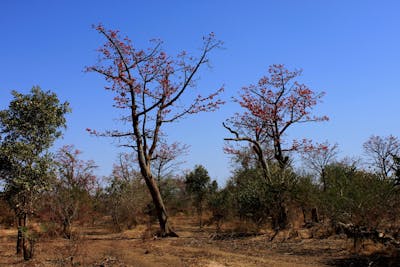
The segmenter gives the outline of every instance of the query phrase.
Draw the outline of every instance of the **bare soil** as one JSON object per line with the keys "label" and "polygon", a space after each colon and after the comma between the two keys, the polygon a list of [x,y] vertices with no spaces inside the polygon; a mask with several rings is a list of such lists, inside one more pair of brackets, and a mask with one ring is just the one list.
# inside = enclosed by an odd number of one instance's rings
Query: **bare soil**
{"label": "bare soil", "polygon": [[266,232],[260,235],[216,234],[213,227],[206,227],[200,230],[196,224],[189,217],[174,218],[176,231],[180,234],[180,238],[172,238],[162,239],[153,237],[145,226],[138,226],[132,230],[117,233],[98,227],[88,227],[75,229],[76,235],[74,239],[68,240],[61,238],[40,238],[35,247],[35,255],[33,260],[26,262],[20,256],[15,256],[15,246],[16,230],[0,229],[0,266],[131,266],[156,267],[203,266],[209,267],[236,266],[280,266],[284,267],[317,266],[400,266],[399,258],[379,253],[376,245],[366,244],[364,252],[361,256],[356,256],[351,252],[352,242],[343,237],[335,236],[323,239],[307,237],[301,229],[295,234],[288,232],[282,232],[271,241],[271,233]]}

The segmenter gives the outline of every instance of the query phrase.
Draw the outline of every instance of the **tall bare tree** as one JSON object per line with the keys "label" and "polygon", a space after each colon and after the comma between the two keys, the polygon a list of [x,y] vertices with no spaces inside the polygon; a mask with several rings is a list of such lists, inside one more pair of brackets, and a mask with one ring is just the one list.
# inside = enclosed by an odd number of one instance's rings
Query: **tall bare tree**
{"label": "tall bare tree", "polygon": [[225,138],[226,141],[243,142],[250,143],[264,171],[264,175],[268,183],[272,183],[271,171],[267,160],[271,153],[281,169],[285,169],[289,162],[288,153],[292,151],[303,151],[313,147],[310,140],[304,139],[300,141],[295,140],[289,145],[285,140],[288,129],[292,128],[296,125],[311,122],[325,121],[328,120],[328,116],[316,116],[312,115],[312,110],[320,101],[325,93],[316,93],[307,86],[295,80],[301,74],[301,70],[290,71],[281,64],[270,66],[268,75],[261,78],[258,83],[243,87],[240,98],[235,100],[244,110],[241,114],[238,113],[233,117],[227,120],[223,125],[234,137]]}
{"label": "tall bare tree", "polygon": [[[126,139],[126,146],[132,148],[136,153],[141,173],[145,181],[153,200],[156,209],[160,227],[160,236],[176,236],[169,223],[167,211],[160,193],[152,168],[152,163],[156,157],[156,152],[162,136],[162,126],[167,123],[172,123],[185,116],[201,112],[217,110],[223,101],[217,98],[223,87],[213,93],[206,96],[199,95],[188,102],[184,103],[181,99],[184,94],[195,86],[195,78],[200,68],[209,62],[209,53],[220,46],[221,42],[215,39],[213,33],[203,39],[203,44],[199,57],[188,56],[185,51],[174,57],[169,56],[162,50],[160,41],[155,41],[155,45],[147,50],[139,50],[135,48],[129,38],[121,38],[118,31],[107,30],[101,25],[97,25],[96,29],[106,40],[105,44],[99,48],[100,58],[99,63],[86,69],[95,72],[103,76],[112,86],[105,88],[115,93],[114,106],[127,112],[122,119],[129,127],[125,130],[108,131],[102,135]],[[93,133],[97,133],[89,129]]]}

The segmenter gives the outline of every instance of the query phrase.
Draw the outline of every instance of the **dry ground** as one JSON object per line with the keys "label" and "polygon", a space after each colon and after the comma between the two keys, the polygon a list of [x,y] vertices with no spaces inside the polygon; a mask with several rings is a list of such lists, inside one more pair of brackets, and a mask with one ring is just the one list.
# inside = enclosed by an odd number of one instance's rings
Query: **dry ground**
{"label": "dry ground", "polygon": [[353,257],[351,253],[351,242],[343,238],[335,237],[324,239],[306,239],[296,236],[288,239],[287,233],[283,233],[275,238],[273,242],[269,241],[270,236],[266,233],[262,235],[249,237],[236,237],[227,235],[217,240],[212,236],[213,228],[199,230],[195,223],[183,218],[175,218],[176,231],[180,234],[180,238],[158,239],[153,239],[148,233],[145,226],[139,226],[132,230],[116,234],[102,228],[86,228],[77,230],[79,233],[77,238],[71,241],[60,238],[42,239],[36,245],[34,260],[27,262],[15,255],[15,230],[0,229],[0,266],[131,266],[156,267],[203,266],[213,267],[230,266],[281,266],[285,267],[316,266],[400,266],[396,259],[391,259],[374,255],[359,257]]}

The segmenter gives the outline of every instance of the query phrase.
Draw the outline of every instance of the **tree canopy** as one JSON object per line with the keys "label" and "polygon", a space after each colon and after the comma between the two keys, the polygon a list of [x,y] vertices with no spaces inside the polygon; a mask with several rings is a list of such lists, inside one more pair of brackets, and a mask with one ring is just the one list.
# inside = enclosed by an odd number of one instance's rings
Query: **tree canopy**
{"label": "tree canopy", "polygon": [[24,237],[22,234],[22,227],[26,228],[26,220],[28,215],[33,213],[35,209],[34,204],[37,194],[44,190],[48,186],[49,172],[52,159],[49,154],[48,150],[57,138],[61,136],[62,132],[61,129],[66,127],[66,123],[65,114],[70,111],[68,102],[60,103],[56,94],[49,91],[43,91],[37,86],[32,88],[29,94],[23,94],[16,91],[12,91],[13,99],[10,103],[8,109],[0,111],[0,177],[3,181],[5,185],[5,192],[6,198],[15,212],[18,218],[19,228],[19,236],[18,240],[23,242],[17,245],[17,252],[21,251],[21,246],[23,246],[24,252],[24,257],[30,258],[32,256],[26,250]]}

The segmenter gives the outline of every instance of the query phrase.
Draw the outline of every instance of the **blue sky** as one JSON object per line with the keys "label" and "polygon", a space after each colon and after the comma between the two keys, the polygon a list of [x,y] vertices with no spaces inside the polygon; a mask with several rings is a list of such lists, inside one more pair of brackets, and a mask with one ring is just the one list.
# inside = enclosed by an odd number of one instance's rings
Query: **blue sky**
{"label": "blue sky", "polygon": [[[213,52],[211,56],[212,69],[202,69],[198,87],[199,92],[211,92],[224,84],[226,89],[223,97],[227,100],[236,95],[241,87],[258,81],[270,64],[282,63],[291,68],[300,68],[304,70],[301,80],[315,90],[327,92],[323,102],[317,109],[315,113],[331,117],[329,122],[296,127],[289,133],[293,137],[306,137],[339,144],[342,156],[353,156],[362,155],[362,144],[371,134],[399,136],[400,127],[397,120],[400,68],[400,2],[359,0],[347,1],[297,0],[265,1],[230,1],[214,0],[192,1],[183,0],[159,1],[76,1],[28,1],[2,0],[0,4],[0,108],[5,109],[10,99],[10,89],[26,92],[34,85],[56,92],[61,99],[71,103],[73,113],[68,116],[68,127],[63,139],[57,142],[56,147],[66,144],[73,144],[84,152],[84,158],[95,160],[99,166],[98,175],[108,175],[119,150],[110,139],[90,137],[85,131],[87,127],[101,130],[115,128],[120,112],[112,108],[112,95],[103,89],[105,82],[96,74],[83,72],[84,67],[96,62],[96,48],[102,44],[102,39],[90,26],[102,22],[107,28],[118,29],[131,38],[138,47],[145,48],[149,46],[148,39],[161,38],[167,51],[173,54],[183,49],[196,54],[201,44],[201,37],[212,31],[224,42],[224,48]],[[229,134],[221,127],[221,123],[239,109],[235,104],[229,103],[217,112],[190,117],[166,129],[171,141],[178,141],[190,145],[191,149],[183,168],[192,168],[196,164],[202,164],[208,169],[211,177],[222,183],[230,176],[230,158],[223,153],[223,138]]]}

